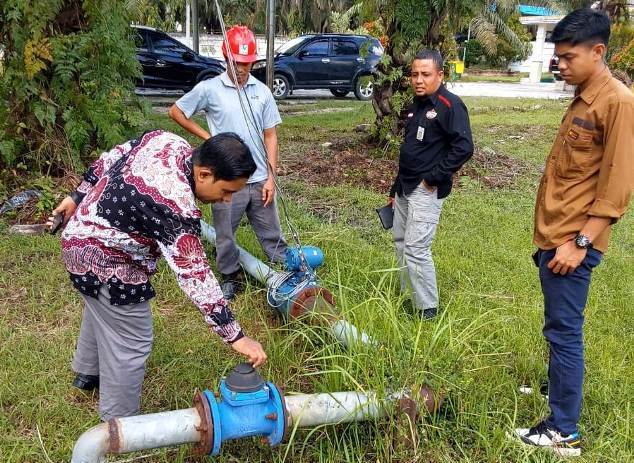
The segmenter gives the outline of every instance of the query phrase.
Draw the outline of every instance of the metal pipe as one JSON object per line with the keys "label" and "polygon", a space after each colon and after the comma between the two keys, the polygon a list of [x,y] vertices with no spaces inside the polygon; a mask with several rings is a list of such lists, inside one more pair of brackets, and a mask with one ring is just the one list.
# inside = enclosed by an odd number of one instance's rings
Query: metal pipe
{"label": "metal pipe", "polygon": [[[74,446],[71,463],[104,463],[106,454],[120,454],[190,443],[200,443],[204,438],[205,425],[196,407],[166,412],[112,419],[108,422],[97,425],[82,434]],[[307,428],[380,418],[387,415],[390,404],[408,395],[403,393],[391,395],[379,401],[374,393],[342,392],[329,393],[292,395],[284,398],[286,410],[290,419],[288,426]],[[249,420],[254,419],[246,408],[243,426],[247,430],[250,424]],[[235,413],[239,414],[241,409],[236,409]],[[205,419],[210,421],[211,417]]]}
{"label": "metal pipe", "polygon": [[192,47],[195,53],[199,53],[199,19],[198,0],[191,0],[191,14],[192,30],[193,28],[192,35]]}
{"label": "metal pipe", "polygon": [[197,442],[201,441],[201,417],[196,408],[189,408],[180,410],[143,415],[111,419],[108,423],[102,423],[86,431],[78,440],[75,445],[72,456],[71,463],[100,463],[105,462],[105,455],[109,453],[119,454],[137,451]]}
{"label": "metal pipe", "polygon": [[362,344],[376,345],[376,341],[371,338],[365,333],[360,331],[353,325],[347,321],[340,318],[331,325],[331,332],[338,341],[347,347],[353,344],[359,343],[360,340]]}
{"label": "metal pipe", "polygon": [[107,423],[102,423],[84,432],[77,441],[74,447],[72,456],[71,463],[100,463],[105,462],[105,456],[108,452],[109,448],[110,437]]}
{"label": "metal pipe", "polygon": [[[198,392],[194,398],[195,408],[167,412],[113,419],[89,429],[77,441],[73,451],[71,463],[104,463],[106,454],[119,454],[196,442],[194,451],[200,454],[219,455],[222,441],[259,435],[265,437],[271,446],[278,445],[291,428],[313,428],[319,426],[376,419],[389,415],[396,407],[414,417],[418,414],[418,402],[422,401],[429,412],[436,412],[442,401],[442,396],[436,397],[426,386],[414,391],[400,391],[379,399],[375,393],[341,392],[314,394],[301,394],[283,397],[272,383],[261,384],[259,390],[238,393],[229,391],[229,397],[225,397],[226,379],[221,380],[221,393],[217,395],[209,391]],[[276,393],[262,397],[261,391]]]}
{"label": "metal pipe", "polygon": [[[274,307],[285,316],[295,317],[302,313],[313,310],[326,312],[333,306],[334,302],[327,291],[323,291],[317,286],[306,289],[303,293],[296,297],[288,312],[280,311],[280,307]],[[239,255],[239,261],[245,271],[270,289],[275,280],[285,275],[276,271],[238,245]],[[359,342],[372,345],[377,345],[376,341],[347,321],[329,316],[327,317],[330,330],[334,337],[346,347]],[[216,240],[215,229],[204,221],[201,221],[201,234],[203,238],[214,244]]]}
{"label": "metal pipe", "polygon": [[266,83],[270,90],[273,91],[274,65],[274,51],[275,29],[276,22],[275,17],[275,0],[267,0],[267,10],[266,14],[267,18],[267,36],[266,79]]}
{"label": "metal pipe", "polygon": [[386,403],[398,400],[399,396],[390,396],[384,401],[377,400],[376,395],[371,392],[367,394],[356,392],[333,392],[335,393],[304,394],[285,396],[286,407],[294,427],[311,428],[323,425],[328,425],[379,418],[386,414]]}
{"label": "metal pipe", "polygon": [[[240,263],[246,272],[261,283],[266,285],[271,278],[279,275],[279,273],[274,270],[251,254],[242,248],[238,246]],[[203,238],[215,245],[216,237],[215,229],[204,221],[201,221],[201,233]]]}

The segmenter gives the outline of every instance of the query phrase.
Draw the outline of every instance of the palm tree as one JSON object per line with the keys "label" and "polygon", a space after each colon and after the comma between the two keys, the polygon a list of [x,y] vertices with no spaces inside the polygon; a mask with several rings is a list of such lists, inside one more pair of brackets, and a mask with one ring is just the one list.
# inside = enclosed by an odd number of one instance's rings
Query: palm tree
{"label": "palm tree", "polygon": [[[376,82],[373,100],[373,106],[377,116],[375,130],[377,141],[385,142],[392,140],[396,146],[403,124],[399,112],[408,99],[403,96],[409,87],[406,77],[409,72],[408,67],[417,51],[424,47],[433,48],[440,48],[444,39],[443,28],[450,33],[471,27],[473,36],[490,52],[494,51],[499,38],[502,37],[512,45],[519,47],[523,45],[514,32],[506,25],[505,19],[518,9],[519,0],[464,0],[460,1],[438,0],[364,0],[365,17],[382,19],[389,40],[385,48],[385,58],[379,66],[381,76]],[[564,10],[556,0],[548,0],[540,3],[556,11]]]}

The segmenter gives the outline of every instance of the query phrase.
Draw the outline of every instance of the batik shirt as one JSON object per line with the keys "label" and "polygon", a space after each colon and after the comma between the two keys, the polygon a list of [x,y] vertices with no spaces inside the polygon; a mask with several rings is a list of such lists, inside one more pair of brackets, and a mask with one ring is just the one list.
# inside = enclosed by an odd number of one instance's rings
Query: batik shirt
{"label": "batik shirt", "polygon": [[149,301],[155,294],[148,278],[156,271],[158,259],[163,255],[176,276],[179,285],[204,316],[206,322],[227,342],[232,343],[244,335],[234,317],[210,268],[200,239],[201,225],[201,213],[195,202],[192,157],[192,148],[184,139],[171,133],[158,130],[147,133],[138,139],[129,141],[106,152],[88,169],[81,184],[71,196],[79,206],[62,233],[62,246],[64,261],[74,286],[84,295],[96,298],[102,285],[107,285],[111,304],[121,306]]}

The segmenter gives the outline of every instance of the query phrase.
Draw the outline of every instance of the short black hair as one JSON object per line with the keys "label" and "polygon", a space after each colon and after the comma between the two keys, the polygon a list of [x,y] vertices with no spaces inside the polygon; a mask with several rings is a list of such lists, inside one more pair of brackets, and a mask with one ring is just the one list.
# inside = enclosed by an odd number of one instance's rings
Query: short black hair
{"label": "short black hair", "polygon": [[593,44],[602,43],[607,46],[609,41],[610,33],[610,20],[605,12],[588,8],[582,8],[574,11],[565,16],[555,27],[552,33],[550,41],[554,43],[569,43],[574,46],[585,43],[595,45]]}
{"label": "short black hair", "polygon": [[416,60],[432,60],[434,63],[438,71],[443,71],[444,64],[443,59],[441,54],[438,50],[428,49],[423,49],[416,54],[414,58]]}
{"label": "short black hair", "polygon": [[215,179],[230,181],[242,178],[249,178],[256,170],[256,164],[249,148],[237,134],[230,132],[226,132],[215,135],[208,139],[201,145],[192,152],[193,163],[198,166],[204,166],[210,168],[214,173]]}

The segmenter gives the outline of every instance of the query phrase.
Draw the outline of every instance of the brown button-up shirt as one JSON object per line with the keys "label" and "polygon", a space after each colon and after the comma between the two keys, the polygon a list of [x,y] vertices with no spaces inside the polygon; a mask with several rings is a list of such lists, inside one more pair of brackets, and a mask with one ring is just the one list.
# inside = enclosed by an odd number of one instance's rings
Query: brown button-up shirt
{"label": "brown button-up shirt", "polygon": [[[594,78],[584,90],[577,94],[567,110],[548,158],[537,196],[533,239],[538,248],[546,250],[553,249],[574,238],[581,230],[591,216],[610,218],[613,223],[624,215],[634,186],[634,94],[620,82],[612,77],[611,72],[607,69]],[[607,227],[593,242],[593,247],[602,252],[607,250],[611,226]]]}

